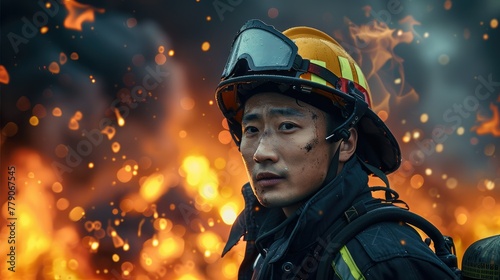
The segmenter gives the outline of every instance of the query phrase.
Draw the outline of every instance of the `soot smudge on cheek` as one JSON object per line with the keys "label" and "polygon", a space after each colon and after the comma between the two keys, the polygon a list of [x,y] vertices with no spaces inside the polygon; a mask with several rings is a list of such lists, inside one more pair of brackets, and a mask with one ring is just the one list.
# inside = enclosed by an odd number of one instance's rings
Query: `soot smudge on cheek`
{"label": "soot smudge on cheek", "polygon": [[312,143],[307,143],[305,147],[303,148],[308,152],[310,152],[312,149],[313,148]]}
{"label": "soot smudge on cheek", "polygon": [[304,148],[307,152],[310,152],[319,142],[318,138],[313,139],[310,143],[309,141]]}

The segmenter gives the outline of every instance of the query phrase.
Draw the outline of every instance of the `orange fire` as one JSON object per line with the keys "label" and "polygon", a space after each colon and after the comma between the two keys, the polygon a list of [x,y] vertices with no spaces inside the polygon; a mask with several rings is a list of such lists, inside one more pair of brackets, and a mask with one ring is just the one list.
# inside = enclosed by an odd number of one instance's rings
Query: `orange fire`
{"label": "orange fire", "polygon": [[[2,279],[63,279],[67,278],[78,279],[89,279],[93,277],[88,262],[89,255],[78,246],[79,238],[75,227],[71,225],[62,225],[54,220],[58,211],[55,207],[52,182],[55,182],[50,168],[39,154],[32,150],[19,149],[14,155],[10,162],[15,162],[15,175],[16,191],[14,203],[15,228],[15,234],[9,232],[9,228],[2,223],[0,234],[2,240],[7,240],[8,235],[16,242],[9,244],[15,247],[15,264],[2,261],[0,274]],[[4,257],[9,253],[10,246],[2,246],[0,251]],[[3,219],[7,219],[7,202],[2,207]],[[7,268],[13,267],[14,272]]]}
{"label": "orange fire", "polygon": [[73,0],[65,0],[64,3],[65,6],[68,11],[68,14],[64,22],[64,27],[80,31],[82,30],[82,24],[85,22],[93,22],[95,19],[95,12],[104,13],[105,9],[98,9],[89,5],[79,3]]}
{"label": "orange fire", "polygon": [[[497,233],[500,229],[500,216],[495,216],[491,219],[486,218],[493,213],[500,213],[500,205],[494,197],[495,183],[494,178],[486,178],[476,186],[461,186],[465,191],[455,197],[446,197],[456,205],[453,209],[441,200],[441,190],[428,186],[436,183],[431,177],[433,170],[429,168],[425,168],[425,174],[419,174],[415,172],[415,167],[411,165],[410,161],[405,161],[401,168],[389,177],[392,186],[401,194],[401,198],[409,204],[412,210],[429,220],[435,225],[446,235],[453,237],[456,247],[460,266],[461,257],[467,247],[474,241]],[[393,51],[400,44],[413,42],[417,36],[414,26],[421,24],[410,16],[408,16],[399,21],[402,29],[390,28],[383,22],[373,21],[365,25],[357,25],[346,19],[348,27],[348,32],[336,31],[335,35],[358,62],[366,75],[373,95],[374,111],[384,120],[388,118],[392,106],[404,107],[418,102],[419,96],[412,86],[405,82],[405,76],[402,58]],[[478,134],[489,133],[500,137],[500,119],[498,107],[490,105],[493,115],[491,119],[478,116],[478,121],[484,122],[477,128]],[[441,178],[445,183],[436,182],[440,185],[444,185],[446,190],[452,190],[462,183],[447,174],[442,174]],[[477,189],[481,192],[477,201],[466,201],[462,203],[463,197],[469,195],[477,195]],[[410,138],[405,142],[405,135],[400,143],[407,143],[414,139],[418,139],[418,135],[410,133]],[[379,180],[370,180],[370,185],[380,185]],[[369,13],[370,6],[362,8]],[[428,192],[423,191],[423,186],[427,186]],[[399,76],[394,76],[395,71]]]}
{"label": "orange fire", "polygon": [[[353,52],[367,78],[372,92],[377,93],[373,95],[373,110],[379,114],[386,115],[389,113],[389,103],[392,97],[396,104],[403,102],[414,102],[418,99],[418,95],[413,88],[409,87],[405,84],[405,80],[403,64],[403,59],[394,52],[395,47],[402,43],[411,43],[415,36],[413,26],[421,24],[418,21],[414,20],[412,16],[408,16],[398,22],[406,28],[406,31],[389,28],[386,23],[373,20],[369,24],[363,25],[357,25],[346,18],[349,34],[340,33],[339,31],[335,32],[336,37],[340,38],[349,52]],[[394,77],[384,68],[396,69],[399,76]],[[392,86],[386,82],[393,81],[396,86]],[[368,10],[369,6],[363,9]]]}
{"label": "orange fire", "polygon": [[[16,201],[18,218],[17,239],[18,271],[10,274],[4,261],[1,266],[0,279],[176,279],[180,280],[203,279],[236,279],[239,265],[243,258],[244,241],[222,259],[220,255],[231,225],[244,206],[240,191],[241,186],[247,179],[238,150],[231,141],[227,125],[220,115],[211,119],[205,118],[203,122],[215,124],[211,137],[199,136],[199,123],[194,127],[178,125],[181,114],[206,115],[202,105],[194,99],[180,95],[174,98],[172,107],[182,111],[172,123],[158,125],[158,130],[168,135],[172,145],[178,154],[162,153],[152,140],[136,132],[144,123],[121,115],[118,109],[114,111],[118,126],[107,126],[99,132],[103,135],[101,147],[109,148],[79,167],[83,174],[67,173],[68,177],[75,176],[73,182],[86,181],[78,186],[58,181],[46,157],[52,153],[63,160],[70,153],[66,143],[60,143],[53,152],[19,149],[7,161],[16,163],[18,191]],[[335,33],[342,41],[351,42],[374,93],[374,110],[387,119],[392,103],[417,102],[418,94],[405,82],[403,60],[394,53],[395,47],[402,43],[411,43],[416,35],[412,26],[420,24],[411,17],[407,17],[399,22],[406,26],[405,31],[390,28],[384,23],[374,21],[367,25],[358,26],[349,21],[348,34]],[[480,200],[459,206],[442,215],[440,211],[445,208],[437,190],[426,192],[420,191],[428,179],[428,174],[413,174],[408,179],[409,186],[398,190],[414,211],[426,217],[444,232],[454,237],[459,254],[473,241],[500,231],[500,217],[491,218],[491,213],[500,213],[500,204],[489,192],[495,188],[495,182],[486,179],[478,187],[481,192]],[[65,5],[69,13],[63,25],[69,29],[82,30],[83,22],[94,21],[95,12],[105,11],[74,1],[66,0]],[[68,112],[55,105],[47,110],[53,114],[42,120],[49,123],[69,114],[69,123],[64,123],[66,135],[73,135],[81,130],[89,116],[84,116],[80,111]],[[477,129],[478,134],[489,133],[500,136],[500,120],[498,108],[491,105],[494,117],[490,120],[478,116],[478,120],[483,122]],[[11,123],[1,131],[10,138],[22,126]],[[99,218],[90,218],[90,214],[104,205],[110,209]],[[397,70],[398,76],[389,78],[384,73],[388,64]],[[448,189],[454,189],[459,183],[448,177],[443,179]],[[0,82],[8,83],[8,74],[0,64]],[[0,235],[2,241],[10,234],[2,222]],[[155,154],[168,158],[168,162],[156,163]],[[2,199],[3,214],[5,219],[7,203]],[[127,139],[134,138],[134,145],[127,148]],[[0,253],[6,255],[8,249],[1,245]],[[403,162],[402,171],[412,168]],[[70,57],[74,60],[79,56],[73,52]],[[363,8],[368,16],[370,6]],[[162,59],[157,63],[162,65],[167,62]],[[175,51],[169,50],[169,56],[173,56]],[[130,150],[141,150],[136,155]],[[215,106],[211,99],[208,106]]]}
{"label": "orange fire", "polygon": [[500,117],[499,108],[492,103],[491,102],[489,107],[490,109],[493,113],[491,118],[489,119],[479,114],[477,116],[477,121],[481,123],[479,126],[471,128],[474,130],[476,130],[477,134],[482,135],[487,134],[491,134],[496,137],[500,136]]}
{"label": "orange fire", "polygon": [[0,65],[0,83],[7,84],[9,83],[10,78],[8,73],[5,67],[6,66]]}
{"label": "orange fire", "polygon": [[5,70],[5,66],[1,65],[0,66],[0,83],[4,84],[8,84],[10,79],[9,75],[9,71],[8,73],[6,68]]}

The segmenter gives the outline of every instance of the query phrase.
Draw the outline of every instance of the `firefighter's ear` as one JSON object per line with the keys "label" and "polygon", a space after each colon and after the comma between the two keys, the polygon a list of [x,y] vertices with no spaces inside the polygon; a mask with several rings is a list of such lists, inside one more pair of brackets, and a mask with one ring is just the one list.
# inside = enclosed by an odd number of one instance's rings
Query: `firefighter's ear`
{"label": "firefighter's ear", "polygon": [[340,149],[339,161],[341,162],[345,162],[355,153],[357,141],[358,133],[357,135],[357,130],[354,128],[350,128],[349,131],[349,137],[346,139],[341,140]]}

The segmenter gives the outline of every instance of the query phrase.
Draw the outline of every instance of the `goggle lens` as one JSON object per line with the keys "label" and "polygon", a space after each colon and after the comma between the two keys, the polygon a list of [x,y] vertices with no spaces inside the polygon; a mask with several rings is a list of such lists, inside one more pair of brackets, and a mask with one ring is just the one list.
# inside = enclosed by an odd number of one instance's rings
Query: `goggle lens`
{"label": "goggle lens", "polygon": [[250,27],[243,28],[234,40],[228,60],[222,74],[223,80],[232,74],[238,61],[244,59],[247,61],[249,69],[255,71],[278,70],[289,70],[292,68],[297,51],[297,46],[290,40],[271,26],[266,25],[259,21],[252,21],[247,25]]}

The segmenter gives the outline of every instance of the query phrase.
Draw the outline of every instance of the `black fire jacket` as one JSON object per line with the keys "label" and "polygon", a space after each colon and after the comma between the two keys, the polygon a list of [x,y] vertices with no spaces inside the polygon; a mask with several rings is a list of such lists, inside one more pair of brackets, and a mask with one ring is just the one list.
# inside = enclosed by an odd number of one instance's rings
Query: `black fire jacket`
{"label": "black fire jacket", "polygon": [[[280,208],[266,208],[259,204],[248,183],[244,185],[242,190],[245,201],[245,208],[234,223],[227,243],[223,252],[224,256],[243,236],[246,243],[245,256],[239,270],[239,279],[317,279],[318,267],[323,259],[319,253],[326,245],[326,236],[331,225],[340,219],[345,219],[345,213],[356,201],[373,199],[369,190],[367,173],[363,170],[356,157],[346,163],[341,173],[321,189],[290,217],[286,217]],[[369,227],[349,241],[339,252],[330,258],[331,264],[327,266],[329,279],[455,279],[455,275],[422,240],[419,234],[409,225],[391,222],[383,222]]]}

